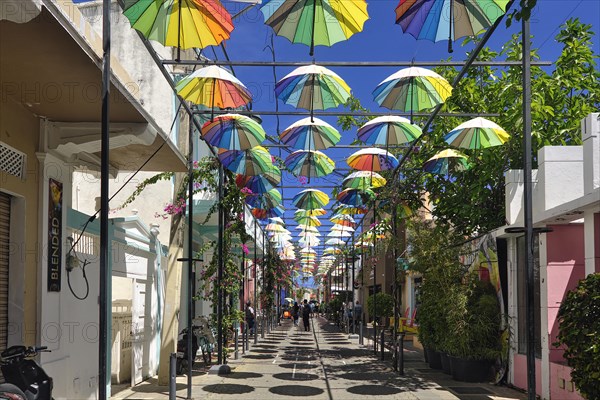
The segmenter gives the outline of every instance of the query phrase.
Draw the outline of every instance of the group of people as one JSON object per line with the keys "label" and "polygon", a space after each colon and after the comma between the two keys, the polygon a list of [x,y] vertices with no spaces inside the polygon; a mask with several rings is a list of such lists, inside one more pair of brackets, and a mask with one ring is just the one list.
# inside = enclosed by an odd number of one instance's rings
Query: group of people
{"label": "group of people", "polygon": [[299,306],[298,302],[294,302],[294,304],[291,308],[291,312],[292,318],[294,322],[294,326],[299,326],[299,317],[302,316],[304,328],[305,331],[310,331],[310,317],[313,311],[314,305],[308,303],[308,302],[305,298],[303,302]]}

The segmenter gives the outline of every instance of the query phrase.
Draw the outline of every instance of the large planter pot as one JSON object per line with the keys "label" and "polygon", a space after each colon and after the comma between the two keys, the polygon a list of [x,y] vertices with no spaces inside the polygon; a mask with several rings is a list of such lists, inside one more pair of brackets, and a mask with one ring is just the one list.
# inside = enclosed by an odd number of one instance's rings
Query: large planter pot
{"label": "large planter pot", "polygon": [[429,365],[430,368],[435,369],[442,369],[441,354],[440,352],[431,349],[427,349],[427,358]]}
{"label": "large planter pot", "polygon": [[451,373],[451,365],[450,356],[447,354],[443,352],[441,353],[441,357],[442,371],[446,374],[450,375]]}
{"label": "large planter pot", "polygon": [[425,347],[424,346],[423,351],[424,359],[427,364],[428,362],[428,356],[427,351],[429,350]]}
{"label": "large planter pot", "polygon": [[454,380],[466,382],[484,382],[490,380],[491,368],[493,361],[487,360],[474,360],[458,358],[450,356],[452,376]]}

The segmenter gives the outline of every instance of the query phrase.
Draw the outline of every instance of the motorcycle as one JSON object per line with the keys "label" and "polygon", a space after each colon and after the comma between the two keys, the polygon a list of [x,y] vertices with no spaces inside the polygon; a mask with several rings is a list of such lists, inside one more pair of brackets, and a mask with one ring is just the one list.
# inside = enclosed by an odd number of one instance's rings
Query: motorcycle
{"label": "motorcycle", "polygon": [[[0,395],[7,399],[42,400],[52,400],[53,381],[39,365],[35,361],[31,359],[41,352],[48,351],[46,346],[40,347],[28,347],[20,345],[16,346],[12,346],[1,353],[0,364],[0,369],[7,384],[0,385]],[[19,389],[20,393],[16,393],[15,387]]]}

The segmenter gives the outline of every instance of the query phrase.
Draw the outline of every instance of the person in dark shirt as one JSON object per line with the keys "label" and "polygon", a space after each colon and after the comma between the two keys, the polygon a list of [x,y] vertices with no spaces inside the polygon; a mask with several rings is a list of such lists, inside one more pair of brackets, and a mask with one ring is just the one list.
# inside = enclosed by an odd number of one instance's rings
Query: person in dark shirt
{"label": "person in dark shirt", "polygon": [[310,319],[311,309],[306,299],[305,299],[303,303],[303,307],[302,312],[304,327],[305,331],[310,331]]}

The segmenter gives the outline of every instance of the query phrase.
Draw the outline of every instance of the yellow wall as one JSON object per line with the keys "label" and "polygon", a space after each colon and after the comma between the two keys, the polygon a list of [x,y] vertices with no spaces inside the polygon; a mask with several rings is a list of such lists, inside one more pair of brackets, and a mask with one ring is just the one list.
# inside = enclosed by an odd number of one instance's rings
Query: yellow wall
{"label": "yellow wall", "polygon": [[25,230],[25,243],[17,243],[20,256],[24,258],[24,303],[23,307],[24,317],[23,326],[19,328],[25,333],[24,342],[27,346],[35,343],[36,339],[37,272],[40,258],[38,247],[39,240],[38,231],[39,217],[38,213],[39,170],[39,165],[36,155],[39,133],[39,119],[19,104],[14,103],[8,98],[3,98],[0,102],[0,140],[14,148],[27,154],[27,175],[24,181],[18,178],[0,171],[0,190],[16,196],[24,198],[26,212],[24,220],[10,222],[23,225]]}

